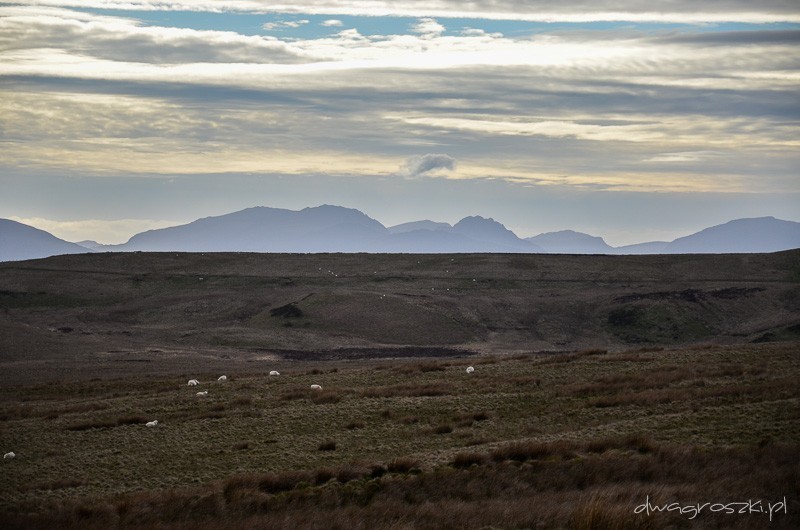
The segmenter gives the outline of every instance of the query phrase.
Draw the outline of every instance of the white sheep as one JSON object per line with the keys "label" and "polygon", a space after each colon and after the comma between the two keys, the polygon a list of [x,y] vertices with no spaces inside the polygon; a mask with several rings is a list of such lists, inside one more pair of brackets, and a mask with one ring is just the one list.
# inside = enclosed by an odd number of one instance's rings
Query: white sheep
{"label": "white sheep", "polygon": [[466,369],[466,373],[470,374],[474,372],[475,371],[474,367],[470,366],[469,365]]}
{"label": "white sheep", "polygon": [[322,387],[320,385],[316,384],[313,384],[309,387],[313,390],[318,390],[316,391],[322,390]]}
{"label": "white sheep", "polygon": [[197,396],[204,396],[208,395],[208,391],[207,390],[205,391],[201,391],[196,393]]}
{"label": "white sheep", "polygon": [[6,460],[10,460],[16,457],[15,453],[13,452],[9,452],[5,454],[4,453],[3,459]]}
{"label": "white sheep", "polygon": [[197,386],[199,383],[199,381],[195,379],[192,379],[188,381],[188,386]]}
{"label": "white sheep", "polygon": [[274,370],[273,370],[269,372],[269,376],[278,376],[280,375],[278,371]]}
{"label": "white sheep", "polygon": [[227,381],[227,376],[225,375],[223,375],[218,378],[218,381],[225,382],[223,381]]}
{"label": "white sheep", "polygon": [[158,420],[152,420],[154,421],[147,422],[146,425],[148,427],[154,427],[158,425]]}

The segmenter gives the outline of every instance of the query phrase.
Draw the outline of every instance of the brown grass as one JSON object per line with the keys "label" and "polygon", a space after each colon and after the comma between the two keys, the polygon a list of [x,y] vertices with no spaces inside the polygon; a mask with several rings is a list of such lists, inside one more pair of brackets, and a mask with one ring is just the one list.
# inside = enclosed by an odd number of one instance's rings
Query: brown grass
{"label": "brown grass", "polygon": [[318,450],[323,451],[335,451],[337,447],[337,443],[334,441],[326,441],[321,443],[320,443],[318,447]]}
{"label": "brown grass", "polygon": [[151,420],[146,417],[139,415],[132,415],[128,416],[124,416],[113,419],[91,419],[72,423],[67,426],[66,429],[72,431],[82,431],[92,429],[104,429],[113,428],[125,425],[129,425],[144,424]]}
{"label": "brown grass", "polygon": [[361,393],[362,397],[377,398],[402,397],[428,397],[448,395],[452,392],[451,388],[443,383],[439,384],[430,383],[420,384],[410,383],[380,387],[372,387],[364,389]]}
{"label": "brown grass", "polygon": [[394,458],[387,464],[386,469],[391,473],[407,473],[414,469],[419,468],[420,464],[418,460],[411,458],[405,457],[407,458]]}
{"label": "brown grass", "polygon": [[[800,518],[794,509],[776,515],[771,525],[763,515],[735,516],[706,512],[694,522],[677,513],[634,514],[634,509],[648,497],[652,504],[710,502],[752,498],[772,501],[798,499],[800,485],[796,480],[799,469],[797,445],[770,444],[763,447],[733,448],[710,451],[701,448],[661,446],[657,451],[639,452],[633,439],[576,443],[559,443],[517,446],[514,454],[535,455],[534,465],[491,458],[495,453],[460,453],[452,460],[450,470],[438,469],[410,474],[417,463],[404,458],[391,461],[387,466],[354,464],[337,469],[237,475],[204,488],[128,494],[114,499],[88,499],[51,503],[37,513],[0,513],[3,528],[62,528],[66,529],[116,527],[200,529],[268,527],[273,528],[373,528],[396,527],[399,521],[414,528],[553,527],[618,529],[639,528],[795,528]],[[630,447],[631,453],[585,452],[589,445]],[[561,458],[574,452],[584,455],[579,458]]]}
{"label": "brown grass", "polygon": [[451,463],[452,466],[458,468],[467,468],[472,466],[485,464],[488,460],[487,455],[483,453],[471,452],[461,452],[456,454]]}

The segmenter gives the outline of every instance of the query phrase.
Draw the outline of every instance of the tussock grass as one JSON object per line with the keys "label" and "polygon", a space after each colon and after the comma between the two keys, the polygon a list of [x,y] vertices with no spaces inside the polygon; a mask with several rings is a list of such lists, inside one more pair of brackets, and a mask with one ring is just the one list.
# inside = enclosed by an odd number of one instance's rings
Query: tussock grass
{"label": "tussock grass", "polygon": [[381,387],[373,387],[365,389],[361,393],[362,397],[377,398],[402,397],[430,397],[447,395],[451,394],[453,390],[445,383],[435,384],[431,383],[423,384],[415,384],[404,384]]}
{"label": "tussock grass", "polygon": [[487,455],[483,453],[471,452],[461,452],[456,454],[452,461],[451,465],[456,468],[467,468],[472,466],[485,464],[488,460]]}
{"label": "tussock grass", "polygon": [[500,447],[491,452],[491,459],[496,462],[512,461],[523,462],[530,460],[539,460],[551,458],[571,459],[575,457],[577,446],[574,442],[560,441],[547,443],[528,441],[523,442],[517,442]]}
{"label": "tussock grass", "polygon": [[337,447],[337,443],[334,441],[326,441],[319,444],[318,449],[321,451],[335,451]]}
{"label": "tussock grass", "polygon": [[[630,514],[643,491],[662,498],[712,501],[734,492],[763,498],[797,494],[800,389],[795,384],[800,375],[795,344],[761,345],[647,353],[574,355],[569,364],[549,362],[553,355],[497,356],[481,368],[479,377],[464,377],[461,360],[443,370],[402,370],[403,362],[415,367],[421,360],[392,361],[391,369],[376,370],[370,360],[337,364],[338,372],[314,360],[325,372],[321,393],[307,389],[317,378],[300,365],[271,380],[265,373],[241,374],[202,400],[174,381],[154,381],[115,397],[112,385],[99,381],[41,386],[0,389],[0,407],[25,409],[2,423],[0,446],[17,451],[19,458],[5,463],[0,488],[0,525],[4,528],[166,528],[315,527],[320,520],[333,529],[355,521],[368,527],[391,527],[401,521],[412,527],[566,527],[588,525],[686,526],[686,520],[665,515],[638,520]],[[757,520],[706,519],[710,527],[744,526]],[[132,417],[142,424],[158,417],[158,429],[123,427]],[[321,449],[326,442],[335,442],[335,449]],[[427,389],[447,390],[430,396]]]}
{"label": "tussock grass", "polygon": [[[264,527],[275,528],[314,528],[391,527],[401,519],[416,527],[499,527],[641,528],[690,527],[792,528],[799,518],[791,509],[770,523],[764,516],[738,518],[708,511],[694,521],[673,512],[646,515],[633,512],[648,497],[654,504],[691,503],[698,499],[729,500],[732,490],[746,496],[754,492],[783,492],[788,499],[797,498],[800,488],[796,479],[798,445],[771,445],[766,447],[732,448],[709,451],[694,447],[662,446],[657,452],[607,455],[590,452],[579,459],[549,459],[532,466],[493,460],[483,453],[458,453],[449,467],[409,474],[415,462],[396,458],[388,466],[351,464],[340,468],[237,475],[205,487],[130,494],[110,500],[84,499],[49,504],[38,513],[4,513],[0,519],[6,528],[97,528],[107,525],[123,527],[220,528]],[[548,453],[562,453],[564,446],[555,442],[546,449]],[[588,444],[575,444],[569,447],[581,453]]]}
{"label": "tussock grass", "polygon": [[394,458],[388,463],[386,467],[389,473],[407,473],[416,468],[420,467],[419,461],[415,459],[407,457],[401,458]]}
{"label": "tussock grass", "polygon": [[151,420],[146,417],[141,415],[132,415],[119,417],[115,419],[90,419],[71,423],[65,427],[70,431],[83,431],[91,429],[108,429],[126,425],[144,424]]}

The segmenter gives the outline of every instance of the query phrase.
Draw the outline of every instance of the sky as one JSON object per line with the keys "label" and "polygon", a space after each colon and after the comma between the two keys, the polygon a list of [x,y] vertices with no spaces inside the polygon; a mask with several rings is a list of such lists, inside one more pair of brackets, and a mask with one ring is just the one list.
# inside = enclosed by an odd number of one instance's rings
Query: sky
{"label": "sky", "polygon": [[573,2],[498,0],[339,0],[271,2],[259,0],[33,0],[0,4],[0,216],[36,226],[70,241],[124,242],[135,233],[256,206],[296,209],[328,203],[358,209],[387,226],[424,219],[454,223],[469,214],[495,218],[522,238],[565,228],[604,237],[612,246],[675,238],[738,218],[768,216],[800,222],[800,7],[793,1],[588,0]]}

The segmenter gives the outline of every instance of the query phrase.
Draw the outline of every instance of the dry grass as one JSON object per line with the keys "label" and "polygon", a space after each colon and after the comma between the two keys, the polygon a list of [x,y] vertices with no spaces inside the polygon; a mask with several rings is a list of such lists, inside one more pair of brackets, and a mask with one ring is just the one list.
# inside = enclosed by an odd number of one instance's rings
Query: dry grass
{"label": "dry grass", "polygon": [[[552,363],[552,356],[496,356],[468,378],[463,372],[465,361],[441,363],[445,370],[402,369],[402,361],[392,361],[391,369],[376,370],[370,361],[318,366],[322,373],[306,374],[302,364],[278,378],[242,373],[201,400],[180,380],[151,381],[136,392],[117,393],[105,380],[0,390],[0,403],[13,412],[2,424],[0,446],[19,455],[3,465],[4,481],[0,482],[0,524],[5,528],[197,527],[201,528],[278,527],[348,527],[446,527],[688,527],[686,519],[667,514],[637,519],[631,511],[648,491],[656,499],[683,501],[727,499],[732,494],[775,500],[797,494],[800,417],[796,343],[692,350],[574,355],[569,364]],[[761,519],[726,519],[708,514],[699,527],[759,527]],[[138,425],[155,418],[161,422],[155,430]],[[796,522],[791,512],[772,527]],[[307,388],[316,381],[326,390],[314,393]],[[448,389],[430,395],[429,389]]]}
{"label": "dry grass", "polygon": [[[317,528],[388,527],[405,520],[409,526],[426,528],[539,527],[604,528],[717,528],[792,528],[799,519],[794,511],[776,515],[772,523],[763,515],[736,516],[707,511],[694,521],[678,513],[636,514],[633,510],[647,498],[661,506],[673,501],[687,505],[700,500],[731,502],[731,491],[742,495],[743,500],[754,492],[780,493],[793,500],[799,495],[797,445],[711,451],[665,446],[644,454],[636,451],[604,455],[586,452],[586,444],[571,444],[567,456],[564,444],[554,443],[536,452],[558,456],[532,465],[493,461],[484,453],[457,454],[448,468],[412,473],[416,468],[414,460],[394,459],[386,466],[351,465],[336,469],[238,475],[202,488],[131,494],[112,500],[84,500],[54,504],[36,514],[5,514],[2,521],[8,528],[99,528],[112,522],[115,526],[147,528],[169,527],[230,528],[255,527],[286,528]],[[765,502],[779,499],[761,497]]]}

